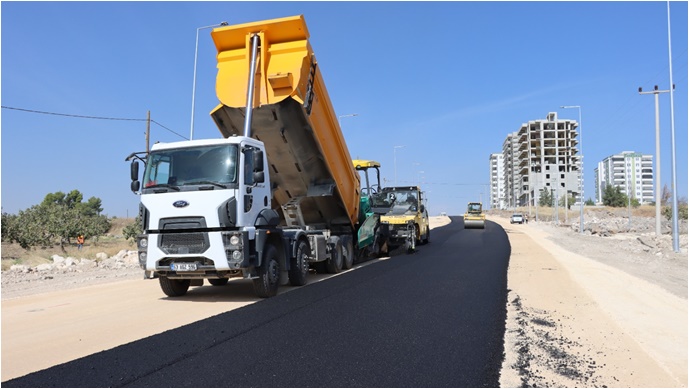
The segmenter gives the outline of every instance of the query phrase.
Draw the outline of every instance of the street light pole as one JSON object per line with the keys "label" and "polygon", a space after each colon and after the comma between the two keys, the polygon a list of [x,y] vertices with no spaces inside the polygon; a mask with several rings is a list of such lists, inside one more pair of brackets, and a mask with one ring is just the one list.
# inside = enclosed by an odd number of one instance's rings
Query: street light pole
{"label": "street light pole", "polygon": [[397,176],[396,157],[396,151],[398,148],[402,148],[406,146],[403,145],[399,145],[401,146],[395,146],[393,147],[394,159],[394,172],[395,186],[397,186]]}
{"label": "street light pole", "polygon": [[579,121],[578,125],[579,129],[579,139],[580,165],[580,180],[579,184],[580,188],[580,234],[584,234],[584,217],[583,213],[584,201],[584,177],[583,144],[583,139],[581,115],[581,106],[577,105],[575,106],[560,106],[564,109],[577,108],[578,110]]}
{"label": "street light pole", "polygon": [[661,236],[661,221],[660,217],[661,213],[661,175],[660,142],[660,130],[659,107],[659,99],[658,95],[661,93],[667,93],[671,91],[667,90],[658,90],[658,85],[654,86],[654,91],[648,92],[643,92],[640,86],[638,90],[640,95],[649,94],[654,94],[655,98],[655,125],[656,157],[655,185],[655,207],[656,215],[655,232],[656,236]]}
{"label": "street light pole", "polygon": [[678,227],[678,204],[677,191],[676,168],[676,157],[674,115],[674,90],[672,66],[671,34],[670,21],[670,2],[667,0],[668,40],[669,68],[669,74],[670,84],[672,87],[670,94],[671,116],[671,144],[672,178],[672,189],[673,193],[672,198],[673,205],[672,212],[672,223],[673,229],[672,233],[673,237],[673,252],[680,253]]}
{"label": "street light pole", "polygon": [[341,127],[341,122],[340,120],[341,118],[352,117],[358,116],[357,112],[352,114],[347,114],[338,116],[338,125],[339,123]]}
{"label": "street light pole", "polygon": [[222,26],[227,26],[228,24],[225,20],[219,24],[217,24],[196,28],[196,41],[194,63],[193,78],[192,97],[191,118],[190,140],[194,139],[193,138],[194,126],[195,101],[196,79],[197,62],[198,52],[198,39],[200,30]]}

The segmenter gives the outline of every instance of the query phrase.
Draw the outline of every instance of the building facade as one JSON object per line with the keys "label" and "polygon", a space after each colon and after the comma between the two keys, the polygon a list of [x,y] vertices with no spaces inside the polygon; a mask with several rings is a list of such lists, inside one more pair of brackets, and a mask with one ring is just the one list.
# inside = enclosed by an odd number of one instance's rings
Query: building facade
{"label": "building facade", "polygon": [[504,155],[500,153],[494,153],[489,156],[490,174],[490,209],[507,209],[507,204],[504,192],[505,188],[504,181]]}
{"label": "building facade", "polygon": [[503,191],[505,206],[508,208],[513,208],[516,203],[515,199],[518,193],[517,181],[515,166],[515,156],[518,146],[516,142],[517,132],[508,134],[503,143],[503,148],[502,152],[503,156]]}
{"label": "building facade", "polygon": [[537,205],[544,190],[549,192],[556,198],[561,199],[566,195],[575,199],[575,205],[582,201],[582,156],[579,149],[578,124],[575,120],[559,119],[556,112],[549,112],[545,119],[533,120],[523,124],[518,131],[508,134],[503,144],[503,150],[505,186],[505,196],[508,207]]}
{"label": "building facade", "polygon": [[638,201],[642,204],[649,204],[655,202],[654,181],[654,171],[652,155],[638,153],[631,151],[624,151],[620,153],[610,156],[599,162],[594,172],[596,179],[595,198],[596,204],[603,204],[603,196],[604,190],[607,185],[612,185],[620,188],[623,193]]}

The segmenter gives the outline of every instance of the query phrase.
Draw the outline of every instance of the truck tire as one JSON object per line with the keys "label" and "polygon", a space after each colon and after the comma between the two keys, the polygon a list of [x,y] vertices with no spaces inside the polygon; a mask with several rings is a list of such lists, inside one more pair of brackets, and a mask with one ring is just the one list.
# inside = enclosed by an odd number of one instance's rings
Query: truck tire
{"label": "truck tire", "polygon": [[325,261],[325,264],[327,272],[333,274],[339,273],[342,269],[343,259],[343,254],[342,241],[336,236],[330,238],[330,243],[334,244],[334,249],[331,254],[330,258]]}
{"label": "truck tire", "polygon": [[430,238],[431,230],[429,226],[428,225],[426,234],[423,240],[423,244],[428,244],[430,242]]}
{"label": "truck tire", "polygon": [[257,274],[258,278],[253,279],[254,290],[258,297],[265,298],[274,296],[277,294],[280,278],[280,268],[278,254],[276,249],[272,244],[268,244],[263,252],[263,259],[261,265],[257,269]]}
{"label": "truck tire", "polygon": [[190,286],[191,280],[187,279],[177,280],[179,279],[171,279],[167,277],[161,276],[159,279],[159,283],[162,290],[167,296],[172,297],[177,297],[185,295],[188,290]]}
{"label": "truck tire", "polygon": [[300,240],[298,243],[296,255],[291,261],[288,273],[290,284],[294,286],[301,286],[306,285],[307,281],[306,277],[307,277],[309,270],[308,256],[310,253],[310,248],[308,242],[304,240]]}
{"label": "truck tire", "polygon": [[224,286],[228,283],[229,279],[225,278],[220,278],[216,279],[208,279],[209,283],[214,286]]}
{"label": "truck tire", "polygon": [[343,252],[343,261],[342,268],[346,270],[353,268],[354,258],[354,253],[352,239],[350,236],[345,236],[340,240],[342,240]]}

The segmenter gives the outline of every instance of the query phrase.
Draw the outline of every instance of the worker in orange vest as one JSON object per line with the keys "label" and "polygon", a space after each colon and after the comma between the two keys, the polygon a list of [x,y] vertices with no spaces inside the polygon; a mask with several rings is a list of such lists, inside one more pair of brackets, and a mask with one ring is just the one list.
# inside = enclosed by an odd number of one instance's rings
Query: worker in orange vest
{"label": "worker in orange vest", "polygon": [[78,250],[81,250],[83,246],[84,242],[84,237],[81,233],[77,238],[77,244]]}

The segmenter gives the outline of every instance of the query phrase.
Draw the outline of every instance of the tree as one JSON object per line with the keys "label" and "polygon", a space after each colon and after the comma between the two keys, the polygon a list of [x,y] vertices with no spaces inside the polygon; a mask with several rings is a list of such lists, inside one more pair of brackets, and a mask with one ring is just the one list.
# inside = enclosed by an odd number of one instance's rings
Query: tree
{"label": "tree", "polygon": [[[567,206],[568,210],[572,208],[571,207],[576,201],[576,200],[575,196],[571,195],[567,197]],[[559,205],[564,207],[565,205],[565,195],[562,195],[559,200]]]}
{"label": "tree", "polygon": [[50,193],[46,195],[41,205],[49,206],[53,205],[64,206],[69,209],[77,209],[81,215],[90,217],[99,215],[102,210],[102,203],[99,198],[93,197],[89,198],[86,203],[82,202],[84,196],[77,190],[73,190],[67,194],[59,191],[59,192]]}
{"label": "tree", "polygon": [[541,206],[553,206],[554,201],[554,197],[550,190],[547,188],[542,188],[540,192],[541,193],[538,204]]}
{"label": "tree", "polygon": [[585,205],[590,206],[594,206],[595,204],[595,203],[590,197],[589,199],[585,201]]}
{"label": "tree", "polygon": [[23,248],[28,249],[38,246],[50,246],[58,242],[64,252],[64,244],[70,242],[70,239],[82,234],[87,238],[100,236],[110,229],[110,222],[106,216],[98,214],[102,211],[100,199],[93,197],[86,203],[82,203],[83,196],[78,190],[74,190],[67,194],[59,192],[47,194],[42,203],[20,212],[15,216],[3,214],[3,240],[17,243]]}
{"label": "tree", "polygon": [[[678,219],[687,220],[689,216],[689,211],[686,198],[678,198]],[[663,216],[665,216],[667,220],[672,220],[672,204],[662,207],[662,211]]]}
{"label": "tree", "polygon": [[628,197],[622,192],[620,186],[607,185],[604,187],[602,200],[604,205],[614,207],[622,207],[627,206],[628,201]]}
{"label": "tree", "polygon": [[668,206],[672,197],[671,191],[669,189],[666,183],[663,187],[661,194],[661,206]]}
{"label": "tree", "polygon": [[128,241],[135,242],[137,235],[142,234],[143,230],[142,229],[142,224],[140,215],[137,215],[135,221],[128,225],[124,227],[123,231],[123,235]]}

